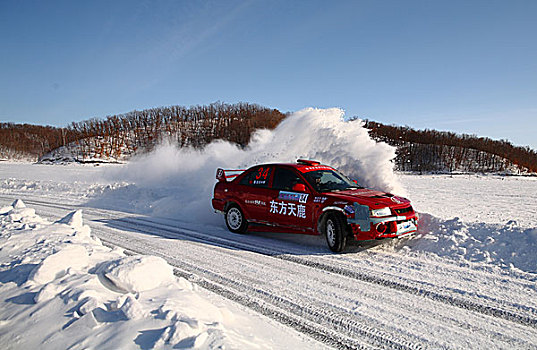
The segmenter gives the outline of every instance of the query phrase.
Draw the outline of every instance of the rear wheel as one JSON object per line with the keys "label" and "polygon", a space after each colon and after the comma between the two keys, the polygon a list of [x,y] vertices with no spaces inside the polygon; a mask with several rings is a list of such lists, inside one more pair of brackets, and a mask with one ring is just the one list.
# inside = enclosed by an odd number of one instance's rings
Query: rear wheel
{"label": "rear wheel", "polygon": [[228,228],[231,232],[238,233],[245,233],[247,229],[248,224],[241,209],[236,205],[232,205],[225,211],[225,218],[226,224]]}
{"label": "rear wheel", "polygon": [[324,229],[326,237],[327,244],[331,251],[335,252],[339,252],[343,251],[346,245],[347,237],[347,233],[346,224],[344,220],[341,215],[335,214],[329,214],[325,222]]}

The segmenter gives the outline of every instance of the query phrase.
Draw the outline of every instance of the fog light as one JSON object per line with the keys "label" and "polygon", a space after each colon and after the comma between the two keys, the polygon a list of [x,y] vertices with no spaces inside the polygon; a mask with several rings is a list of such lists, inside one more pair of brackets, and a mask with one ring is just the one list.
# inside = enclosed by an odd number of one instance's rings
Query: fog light
{"label": "fog light", "polygon": [[377,232],[381,233],[379,234],[384,234],[387,230],[387,225],[383,223],[378,223],[380,224],[377,224],[376,228]]}

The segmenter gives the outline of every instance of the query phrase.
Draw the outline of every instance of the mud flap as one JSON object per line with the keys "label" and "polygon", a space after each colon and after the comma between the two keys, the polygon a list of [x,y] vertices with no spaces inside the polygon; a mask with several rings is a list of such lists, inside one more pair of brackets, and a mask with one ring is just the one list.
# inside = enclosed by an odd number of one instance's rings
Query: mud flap
{"label": "mud flap", "polygon": [[370,216],[370,211],[369,206],[365,205],[361,205],[357,203],[354,203],[354,218],[352,219],[348,219],[348,222],[359,225],[360,229],[362,232],[366,232],[370,231],[370,223],[371,225]]}

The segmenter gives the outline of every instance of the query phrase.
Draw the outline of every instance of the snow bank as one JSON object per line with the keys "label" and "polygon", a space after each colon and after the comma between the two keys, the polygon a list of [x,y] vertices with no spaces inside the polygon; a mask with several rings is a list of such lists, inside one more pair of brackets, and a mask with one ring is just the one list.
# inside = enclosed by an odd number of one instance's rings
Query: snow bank
{"label": "snow bank", "polygon": [[394,241],[393,248],[413,255],[424,253],[449,258],[463,264],[474,263],[491,266],[497,266],[503,269],[516,272],[537,273],[537,228],[530,228],[520,227],[516,221],[510,221],[504,224],[476,223],[463,222],[457,217],[450,219],[443,219],[427,214],[421,213],[419,234],[407,240]]}
{"label": "snow bank", "polygon": [[150,154],[135,159],[126,166],[119,169],[110,169],[109,175],[112,181],[126,181],[134,184],[115,190],[92,204],[112,208],[118,206],[136,211],[160,216],[185,218],[192,221],[207,223],[216,223],[221,221],[212,214],[210,200],[215,182],[215,172],[218,167],[230,169],[243,169],[256,164],[266,162],[294,162],[301,157],[319,160],[340,169],[366,186],[401,194],[404,192],[393,172],[393,165],[391,161],[395,156],[395,148],[383,143],[378,143],[371,139],[360,121],[344,121],[344,112],[339,109],[317,109],[309,108],[293,114],[287,118],[273,131],[263,130],[256,132],[247,148],[241,149],[227,142],[217,141],[200,150],[185,148],[179,149],[169,144],[162,145]]}
{"label": "snow bank", "polygon": [[53,281],[56,279],[66,275],[68,269],[73,269],[79,271],[88,266],[89,258],[86,248],[80,245],[69,245],[63,248],[58,252],[48,256],[38,264],[38,265],[32,272],[28,278],[39,284],[45,284]]}
{"label": "snow bank", "polygon": [[101,265],[97,272],[112,282],[117,289],[127,292],[135,293],[150,290],[174,281],[173,268],[161,258],[153,256],[131,256],[120,258]]}
{"label": "snow bank", "polygon": [[472,262],[490,264],[506,269],[537,273],[537,208],[534,204],[537,199],[537,179],[530,177],[511,177],[471,175],[452,176],[442,175],[400,175],[400,179],[410,191],[409,196],[415,209],[421,214],[420,235],[396,247],[406,247],[411,252],[418,254],[423,252],[449,258],[463,262]]}
{"label": "snow bank", "polygon": [[82,212],[81,210],[77,210],[70,213],[63,218],[57,221],[56,222],[56,223],[65,224],[73,227],[79,229],[81,229],[83,226]]}
{"label": "snow bank", "polygon": [[196,288],[188,281],[174,277],[172,267],[161,258],[150,256],[125,256],[122,252],[104,247],[98,239],[92,236],[90,228],[83,224],[82,212],[76,211],[53,223],[39,217],[19,200],[1,210],[0,221],[0,344],[9,344],[10,348],[43,349],[78,348],[115,349],[136,348],[244,348],[253,342],[266,349],[274,344],[261,341],[251,334],[242,335],[245,327],[233,317],[230,311],[214,305],[201,296]]}

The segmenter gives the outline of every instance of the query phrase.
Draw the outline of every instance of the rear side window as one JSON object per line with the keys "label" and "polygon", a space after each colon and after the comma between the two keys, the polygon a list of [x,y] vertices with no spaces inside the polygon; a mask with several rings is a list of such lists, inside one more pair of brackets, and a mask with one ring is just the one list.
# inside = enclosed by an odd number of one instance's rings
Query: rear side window
{"label": "rear side window", "polygon": [[276,168],[272,188],[274,189],[291,191],[294,185],[298,183],[304,183],[299,177],[296,173],[291,170],[286,168],[281,168]]}
{"label": "rear side window", "polygon": [[243,177],[240,181],[240,184],[250,186],[267,188],[272,170],[272,167],[266,166],[267,167],[260,166],[262,167],[257,167],[248,171]]}

